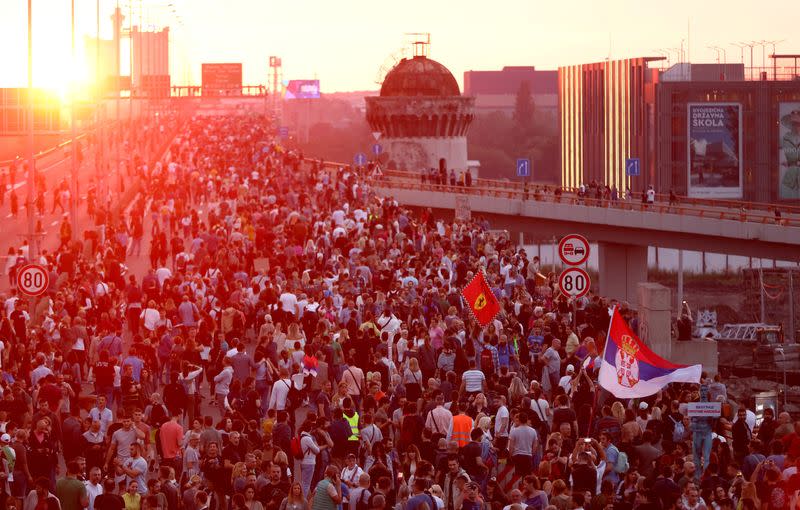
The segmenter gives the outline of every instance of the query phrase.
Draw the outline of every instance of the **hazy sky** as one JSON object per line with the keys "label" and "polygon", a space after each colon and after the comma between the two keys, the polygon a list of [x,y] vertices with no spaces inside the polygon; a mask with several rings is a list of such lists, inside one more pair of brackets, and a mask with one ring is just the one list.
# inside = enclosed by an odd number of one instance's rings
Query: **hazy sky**
{"label": "hazy sky", "polygon": [[[732,42],[760,40],[785,40],[778,45],[778,53],[800,53],[796,1],[762,0],[644,2],[628,0],[564,0],[558,1],[518,0],[478,1],[408,0],[393,2],[378,0],[310,0],[300,1],[232,0],[132,0],[137,23],[141,12],[146,24],[169,24],[172,28],[172,83],[199,82],[201,62],[244,62],[244,84],[264,83],[267,79],[269,55],[282,56],[285,79],[320,78],[323,92],[375,89],[381,67],[406,44],[405,32],[431,32],[430,56],[448,66],[462,85],[464,70],[500,69],[503,65],[533,65],[541,69],[554,69],[562,65],[644,55],[657,55],[656,49],[675,48],[671,58],[675,62],[682,38],[693,61],[715,62],[716,54],[708,45],[723,46],[729,62],[740,62],[740,50]],[[70,74],[86,74],[82,58],[73,66],[70,57],[70,0],[34,0],[35,81],[48,86],[64,88]],[[26,78],[26,0],[0,0],[0,79],[0,86],[23,86]],[[79,35],[95,31],[95,0],[76,0]],[[101,0],[103,35],[110,38],[110,14],[117,0]],[[761,48],[756,46],[756,66],[761,64]],[[131,0],[119,0],[126,14]]]}

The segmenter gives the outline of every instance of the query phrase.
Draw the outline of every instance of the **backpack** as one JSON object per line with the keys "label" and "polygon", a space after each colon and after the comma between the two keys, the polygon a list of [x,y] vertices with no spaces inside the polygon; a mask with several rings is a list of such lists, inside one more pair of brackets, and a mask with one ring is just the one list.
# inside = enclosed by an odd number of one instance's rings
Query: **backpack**
{"label": "backpack", "polygon": [[480,367],[481,371],[485,374],[491,374],[495,373],[493,354],[491,350],[487,348],[483,348],[480,355]]}
{"label": "backpack", "polygon": [[682,421],[676,421],[672,416],[668,416],[673,423],[674,427],[672,435],[672,440],[674,443],[678,443],[682,441],[685,435],[685,427]]}
{"label": "backpack", "polygon": [[301,444],[301,437],[298,435],[292,438],[290,442],[290,446],[291,454],[293,458],[299,460],[303,460],[304,454]]}
{"label": "backpack", "polygon": [[629,469],[629,462],[627,454],[623,451],[617,450],[618,454],[616,462],[614,466],[613,465],[613,470],[615,473],[622,474],[626,473]]}
{"label": "backpack", "polygon": [[369,510],[370,506],[369,505],[369,498],[365,498],[368,492],[366,489],[362,489],[358,499],[355,506],[356,510]]}
{"label": "backpack", "polygon": [[151,405],[150,410],[149,417],[150,425],[160,428],[164,423],[170,420],[170,415],[165,405],[161,404],[162,405]]}

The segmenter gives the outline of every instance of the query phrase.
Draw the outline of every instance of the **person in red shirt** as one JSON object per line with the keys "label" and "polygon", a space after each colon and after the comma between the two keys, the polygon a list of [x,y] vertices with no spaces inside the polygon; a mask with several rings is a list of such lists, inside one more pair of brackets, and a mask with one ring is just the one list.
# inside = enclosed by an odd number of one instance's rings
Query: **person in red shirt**
{"label": "person in red shirt", "polygon": [[179,408],[171,412],[171,419],[160,426],[159,437],[161,445],[162,456],[161,465],[165,465],[173,467],[177,471],[181,470],[178,459],[180,457],[181,449],[181,444],[184,434],[183,428],[179,423],[182,412]]}
{"label": "person in red shirt", "polygon": [[795,431],[784,436],[781,440],[784,446],[784,450],[788,458],[796,458],[800,457],[800,432],[800,422],[795,422]]}

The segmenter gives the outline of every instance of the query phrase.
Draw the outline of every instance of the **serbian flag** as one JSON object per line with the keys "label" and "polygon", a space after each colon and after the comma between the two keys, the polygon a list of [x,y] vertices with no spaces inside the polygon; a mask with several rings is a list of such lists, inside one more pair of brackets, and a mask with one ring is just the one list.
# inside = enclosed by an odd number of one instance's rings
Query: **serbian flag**
{"label": "serbian flag", "polygon": [[598,378],[600,385],[618,398],[640,398],[655,394],[666,385],[673,382],[700,383],[702,365],[678,365],[665,360],[650,350],[632,331],[615,308],[612,315]]}
{"label": "serbian flag", "polygon": [[463,288],[462,294],[473,314],[482,327],[484,327],[489,324],[500,310],[500,306],[499,302],[489,286],[482,271],[479,271],[469,284]]}

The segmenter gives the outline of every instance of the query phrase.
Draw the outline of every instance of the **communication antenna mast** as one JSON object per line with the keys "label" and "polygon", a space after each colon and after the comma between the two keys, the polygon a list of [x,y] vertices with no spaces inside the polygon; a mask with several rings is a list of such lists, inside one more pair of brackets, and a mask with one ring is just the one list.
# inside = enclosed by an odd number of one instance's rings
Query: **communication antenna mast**
{"label": "communication antenna mast", "polygon": [[409,53],[414,57],[421,56],[428,57],[430,48],[430,33],[404,33],[405,39],[403,47],[390,54],[384,61],[379,68],[376,76],[375,83],[381,85],[387,73],[402,60],[408,57]]}
{"label": "communication antenna mast", "polygon": [[281,119],[281,110],[282,102],[280,98],[280,93],[279,84],[282,78],[282,61],[281,57],[275,56],[269,56],[269,62],[270,72],[272,80],[272,106],[273,114],[276,119]]}
{"label": "communication antenna mast", "polygon": [[413,50],[413,56],[416,57],[420,56],[428,58],[431,41],[430,33],[425,32],[425,33],[418,32],[416,33],[405,33],[406,39],[410,44]]}

